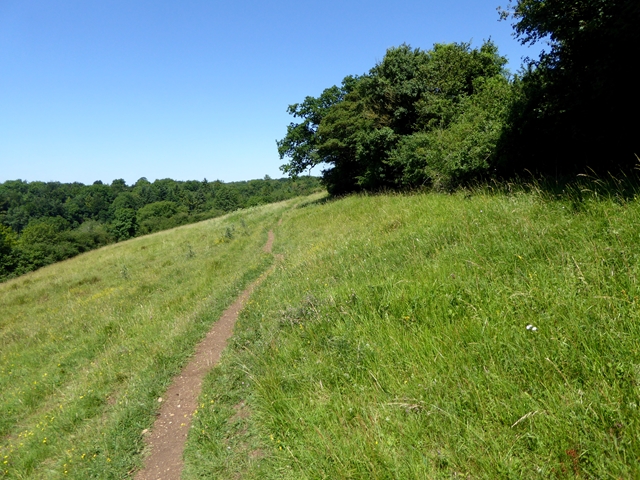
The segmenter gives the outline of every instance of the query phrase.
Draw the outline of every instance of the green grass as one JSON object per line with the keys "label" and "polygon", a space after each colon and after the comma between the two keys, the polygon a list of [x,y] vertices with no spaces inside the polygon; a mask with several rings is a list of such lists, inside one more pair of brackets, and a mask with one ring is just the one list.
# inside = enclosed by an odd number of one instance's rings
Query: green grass
{"label": "green grass", "polygon": [[256,293],[242,315],[222,363],[206,379],[194,427],[189,437],[184,478],[332,479],[337,478],[640,478],[640,337],[638,278],[640,201],[576,191],[555,197],[534,189],[530,192],[496,193],[478,190],[453,194],[354,196],[335,201],[313,203],[287,212],[276,232],[275,251],[286,257]]}
{"label": "green grass", "polygon": [[247,284],[263,272],[273,261],[272,256],[261,252],[269,231],[295,200],[242,211],[220,218],[112,245],[42,269],[0,285],[0,478],[125,478],[142,464],[141,451],[144,444],[143,430],[151,427],[158,405],[157,400],[192,352],[195,344]]}
{"label": "green grass", "polygon": [[638,278],[640,203],[632,194],[603,195],[576,188],[554,194],[505,188],[498,192],[478,189],[451,195],[434,194],[355,196],[328,202],[318,196],[255,209],[107,247],[0,285],[0,426],[1,470],[7,478],[127,478],[142,464],[143,430],[150,427],[162,392],[218,316],[244,286],[274,262],[262,249],[269,228],[276,228],[275,253],[284,255],[245,308],[221,364],[207,376],[185,454],[185,478],[311,479],[320,478],[640,478],[640,336]]}

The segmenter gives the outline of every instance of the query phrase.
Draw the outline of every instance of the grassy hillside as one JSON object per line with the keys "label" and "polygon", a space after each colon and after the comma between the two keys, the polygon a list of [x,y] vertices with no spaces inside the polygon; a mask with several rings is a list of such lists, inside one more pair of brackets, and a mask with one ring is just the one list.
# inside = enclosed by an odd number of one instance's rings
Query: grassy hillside
{"label": "grassy hillside", "polygon": [[354,196],[330,202],[317,197],[264,207],[107,247],[0,285],[0,436],[4,474],[9,478],[124,478],[141,463],[142,431],[150,426],[157,399],[196,343],[239,290],[273,261],[260,250],[269,228],[276,228],[275,252],[285,256],[245,308],[221,365],[207,377],[187,446],[185,478],[522,478],[635,478],[640,476],[640,329],[638,302],[638,244],[640,201],[591,195],[551,197],[540,192],[488,193],[477,191],[454,194]]}
{"label": "grassy hillside", "polygon": [[236,337],[221,366],[207,378],[186,454],[186,478],[313,478],[638,478],[640,474],[640,328],[638,302],[638,233],[640,229],[640,203],[588,195],[553,198],[536,191],[530,193],[490,194],[355,196],[336,201],[314,203],[287,212],[276,234],[276,251],[286,259],[255,296],[236,326]]}
{"label": "grassy hillside", "polygon": [[228,216],[112,245],[48,267],[0,285],[0,474],[10,478],[123,478],[140,463],[139,453],[143,445],[143,430],[151,426],[159,398],[171,379],[185,362],[193,347],[243,288],[272,262],[272,257],[261,251],[269,231],[289,204],[281,203],[238,212]]}

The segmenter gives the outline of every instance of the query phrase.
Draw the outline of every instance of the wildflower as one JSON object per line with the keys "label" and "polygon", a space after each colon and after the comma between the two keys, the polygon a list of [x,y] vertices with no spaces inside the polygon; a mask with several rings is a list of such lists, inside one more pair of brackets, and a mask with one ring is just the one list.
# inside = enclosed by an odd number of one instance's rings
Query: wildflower
{"label": "wildflower", "polygon": [[527,330],[536,331],[537,331],[537,327],[531,324],[528,324],[526,327]]}

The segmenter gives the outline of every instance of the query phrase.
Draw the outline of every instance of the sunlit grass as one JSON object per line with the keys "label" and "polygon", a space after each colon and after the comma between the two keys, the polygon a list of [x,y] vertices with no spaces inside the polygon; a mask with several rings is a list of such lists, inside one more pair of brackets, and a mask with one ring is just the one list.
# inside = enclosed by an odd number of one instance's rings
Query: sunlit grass
{"label": "sunlit grass", "polygon": [[237,212],[225,217],[115,244],[48,267],[0,285],[0,474],[10,478],[123,478],[140,464],[144,430],[151,426],[161,396],[171,379],[188,359],[195,344],[243,288],[272,262],[272,257],[261,251],[269,231],[292,201]]}
{"label": "sunlit grass", "polygon": [[195,426],[190,435],[185,478],[546,478],[637,478],[640,474],[640,328],[638,302],[638,243],[640,228],[640,202],[619,197],[569,193],[555,197],[534,188],[527,192],[495,193],[479,190],[454,194],[356,196],[288,211],[276,233],[275,251],[286,255],[283,262],[257,292],[242,316],[230,349],[206,381]]}
{"label": "sunlit grass", "polygon": [[640,331],[637,282],[640,203],[631,195],[603,195],[583,190],[549,193],[535,187],[475,190],[453,194],[355,196],[326,202],[318,198],[269,206],[107,247],[0,285],[0,405],[1,473],[11,478],[124,478],[142,463],[143,431],[151,426],[158,398],[205,332],[240,290],[274,261],[262,251],[269,227],[276,230],[275,252],[285,257],[251,298],[221,364],[207,377],[187,449],[185,478],[623,478],[640,476]]}

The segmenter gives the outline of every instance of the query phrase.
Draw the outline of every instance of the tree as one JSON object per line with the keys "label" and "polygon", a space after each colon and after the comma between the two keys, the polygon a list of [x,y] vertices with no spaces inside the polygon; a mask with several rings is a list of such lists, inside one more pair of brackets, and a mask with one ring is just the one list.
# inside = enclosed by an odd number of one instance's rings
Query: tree
{"label": "tree", "polygon": [[120,208],[115,211],[114,220],[112,226],[114,235],[118,241],[126,240],[135,236],[137,229],[136,212],[131,208]]}
{"label": "tree", "polygon": [[512,87],[505,77],[497,75],[489,78],[480,77],[475,80],[472,95],[465,95],[459,101],[446,128],[435,128],[404,136],[395,150],[391,152],[388,162],[399,172],[398,185],[402,187],[414,187],[429,185],[439,189],[450,189],[462,183],[493,173],[498,161],[496,150],[505,124],[512,95]]}
{"label": "tree", "polygon": [[616,166],[629,169],[637,162],[634,153],[640,152],[640,137],[637,132],[640,95],[635,77],[631,72],[633,62],[640,57],[640,3],[636,0],[517,0],[501,11],[502,18],[511,18],[516,35],[522,44],[530,44],[544,40],[549,40],[550,49],[543,51],[539,59],[530,63],[517,87],[519,97],[510,120],[511,128],[505,143],[510,147],[509,154],[519,162],[518,167],[536,170],[561,170],[570,171],[588,166],[600,171]]}
{"label": "tree", "polygon": [[0,280],[13,272],[17,265],[17,261],[15,249],[15,246],[17,242],[17,236],[10,227],[0,224]]}
{"label": "tree", "polygon": [[[493,153],[504,115],[501,109],[494,108],[492,102],[504,102],[503,92],[508,84],[504,69],[506,59],[499,55],[494,43],[487,41],[478,49],[472,49],[468,43],[437,44],[428,52],[405,45],[388,49],[382,61],[363,76],[345,78],[341,91],[335,87],[324,91],[325,100],[308,97],[303,104],[289,106],[290,113],[305,117],[305,122],[290,125],[287,136],[278,143],[281,158],[288,156],[291,160],[281,169],[294,175],[307,167],[323,163],[328,167],[323,172],[323,180],[330,193],[339,194],[360,190],[376,190],[432,183],[435,173],[448,179],[440,184],[450,183],[488,169],[491,163],[487,152]],[[421,156],[418,162],[408,158],[411,141],[409,137],[432,132],[435,137],[458,121],[465,109],[477,113],[466,116],[465,128],[458,128],[458,134],[446,137],[447,141],[422,142],[423,138],[415,140],[423,146],[432,145],[441,152],[435,165],[426,165],[427,156]],[[501,94],[488,101],[474,102],[469,99],[489,90],[487,85],[496,86],[495,78],[500,85],[492,90]],[[492,133],[485,135],[474,135],[474,142],[464,141],[464,132],[471,131],[473,126],[483,128],[490,124]],[[485,107],[496,115],[478,115],[477,110]],[[419,164],[421,172],[406,172]],[[457,149],[455,158],[449,154],[451,149]],[[434,150],[429,146],[424,152]]]}
{"label": "tree", "polygon": [[117,196],[118,194],[127,190],[127,186],[125,180],[123,179],[114,179],[111,184],[111,189],[113,193],[113,194]]}
{"label": "tree", "polygon": [[281,167],[282,171],[290,176],[295,177],[323,162],[318,154],[317,149],[317,130],[323,118],[332,106],[338,104],[352,88],[356,80],[355,77],[346,77],[343,81],[341,87],[333,86],[324,90],[318,98],[307,96],[302,103],[289,105],[286,111],[295,118],[302,118],[301,123],[292,122],[287,128],[287,134],[283,139],[276,142],[280,158],[289,157],[290,161]]}
{"label": "tree", "polygon": [[145,234],[170,228],[177,226],[188,221],[188,210],[185,206],[169,201],[160,201],[146,205],[138,210],[136,216],[137,222],[139,227],[137,231],[141,234]]}
{"label": "tree", "polygon": [[218,187],[215,191],[215,197],[214,202],[215,208],[224,212],[230,212],[240,207],[239,202],[240,200],[236,189],[222,183]]}
{"label": "tree", "polygon": [[61,241],[61,236],[64,231],[68,230],[70,223],[61,217],[53,217],[34,219],[29,224],[22,232],[16,244],[21,256],[31,265],[37,268],[63,259],[69,257],[69,245]]}

